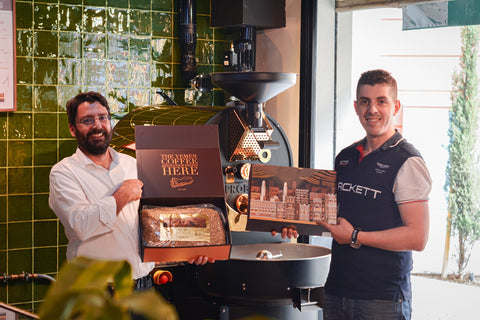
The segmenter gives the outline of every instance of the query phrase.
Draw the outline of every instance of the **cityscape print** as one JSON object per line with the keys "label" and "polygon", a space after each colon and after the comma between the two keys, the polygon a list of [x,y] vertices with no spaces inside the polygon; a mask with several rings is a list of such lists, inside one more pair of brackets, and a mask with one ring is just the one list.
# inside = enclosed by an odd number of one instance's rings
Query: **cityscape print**
{"label": "cityscape print", "polygon": [[307,223],[315,224],[318,220],[325,221],[331,224],[336,224],[337,217],[336,174],[334,170],[324,170],[252,164],[249,190],[250,191],[249,219],[256,219],[290,221],[294,223]]}

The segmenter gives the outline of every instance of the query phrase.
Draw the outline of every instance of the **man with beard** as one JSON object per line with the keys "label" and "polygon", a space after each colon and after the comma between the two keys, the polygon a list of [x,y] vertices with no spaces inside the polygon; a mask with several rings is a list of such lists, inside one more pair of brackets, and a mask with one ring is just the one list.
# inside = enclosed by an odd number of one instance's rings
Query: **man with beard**
{"label": "man with beard", "polygon": [[[63,225],[69,242],[67,250],[67,259],[82,256],[105,260],[127,260],[131,266],[137,289],[149,288],[152,284],[150,273],[154,267],[154,263],[142,263],[139,253],[139,240],[138,207],[143,185],[137,178],[136,160],[128,155],[118,153],[109,147],[112,137],[109,104],[101,94],[95,92],[79,93],[66,104],[70,133],[77,139],[78,147],[73,155],[62,160],[53,167],[50,173],[50,187],[49,204]],[[208,261],[208,257],[199,256],[188,263],[204,264]]]}

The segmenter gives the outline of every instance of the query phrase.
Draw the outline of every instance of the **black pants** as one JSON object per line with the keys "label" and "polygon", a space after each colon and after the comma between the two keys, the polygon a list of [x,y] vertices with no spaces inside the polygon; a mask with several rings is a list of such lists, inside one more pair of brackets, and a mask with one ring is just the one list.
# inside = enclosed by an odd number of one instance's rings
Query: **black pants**
{"label": "black pants", "polygon": [[[153,278],[150,274],[146,276],[135,280],[135,284],[134,289],[136,291],[142,291],[147,290],[153,287]],[[145,320],[145,319],[142,315],[136,314],[132,312],[131,317],[132,320]]]}

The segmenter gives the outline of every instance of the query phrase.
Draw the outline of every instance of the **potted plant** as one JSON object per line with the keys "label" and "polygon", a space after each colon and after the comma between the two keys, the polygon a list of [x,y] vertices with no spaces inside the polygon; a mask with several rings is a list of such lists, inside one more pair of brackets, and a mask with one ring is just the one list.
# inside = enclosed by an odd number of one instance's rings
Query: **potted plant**
{"label": "potted plant", "polygon": [[67,320],[74,319],[130,320],[132,311],[136,314],[142,315],[146,320],[177,320],[178,318],[175,308],[164,299],[154,290],[150,290],[139,292],[133,290],[131,267],[127,261],[112,261],[96,260],[83,257],[79,257],[65,263],[58,274],[58,278],[49,289],[39,311],[39,315],[42,320],[63,319]]}

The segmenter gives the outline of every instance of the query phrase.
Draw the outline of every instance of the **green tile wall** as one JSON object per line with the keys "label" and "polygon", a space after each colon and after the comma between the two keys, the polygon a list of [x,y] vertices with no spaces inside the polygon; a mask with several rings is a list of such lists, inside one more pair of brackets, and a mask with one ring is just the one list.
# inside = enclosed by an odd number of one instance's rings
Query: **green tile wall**
{"label": "green tile wall", "polygon": [[[107,97],[113,113],[117,114],[117,119],[124,113],[143,105],[167,103],[155,92],[162,88],[178,105],[223,105],[223,94],[220,89],[209,95],[193,94],[183,82],[180,71],[178,27],[178,1],[170,0],[65,0],[55,1],[17,0],[16,4],[17,98],[17,111],[0,113],[0,274],[43,273],[54,277],[65,260],[66,240],[62,226],[48,206],[48,175],[52,165],[75,151],[76,141],[70,136],[65,109],[65,102],[79,92],[89,90],[99,91]],[[210,0],[197,0],[197,69],[199,73],[222,71],[222,54],[229,46],[232,31],[210,28]],[[50,283],[46,280],[25,281],[0,281],[0,301],[28,310],[36,310],[40,305]]]}

